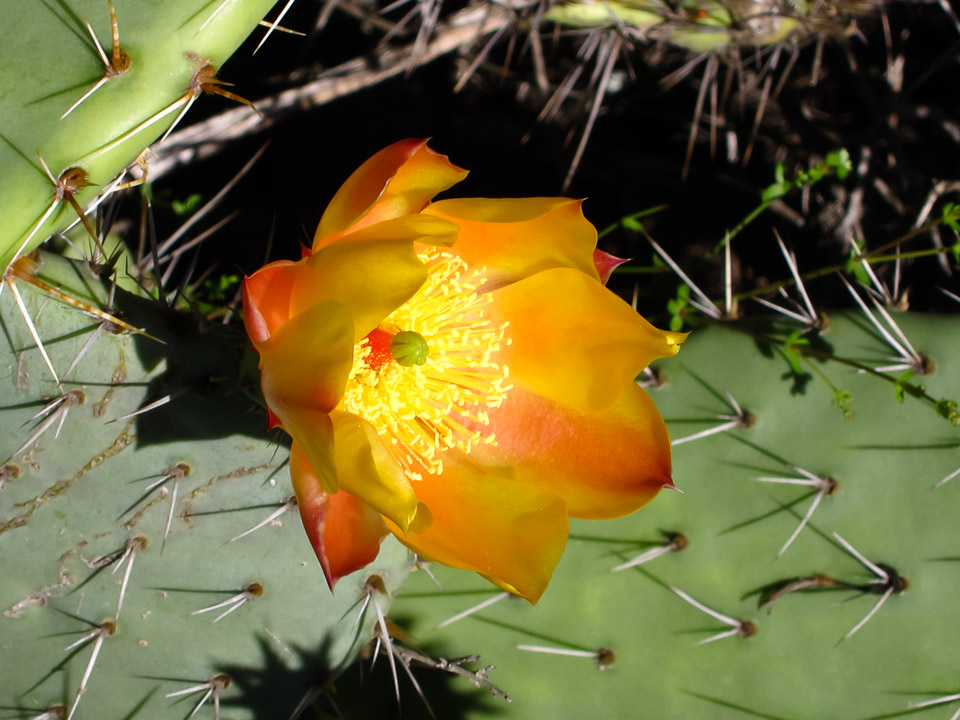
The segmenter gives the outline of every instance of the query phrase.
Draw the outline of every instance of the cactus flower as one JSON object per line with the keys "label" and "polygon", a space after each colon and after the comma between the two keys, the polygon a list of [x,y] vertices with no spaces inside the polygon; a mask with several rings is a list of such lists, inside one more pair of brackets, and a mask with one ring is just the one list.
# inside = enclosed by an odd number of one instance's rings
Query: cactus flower
{"label": "cactus flower", "polygon": [[684,335],[657,330],[603,285],[618,260],[596,249],[596,229],[583,217],[580,201],[561,198],[431,200],[467,175],[420,140],[406,140],[381,150],[350,176],[323,213],[312,246],[299,261],[275,261],[245,279],[243,289],[245,327],[260,356],[261,382],[272,426],[281,426],[292,438],[290,470],[303,523],[329,584],[372,561],[388,531],[423,558],[478,572],[497,585],[535,603],[545,589],[567,540],[569,518],[611,518],[633,512],[671,483],[670,443],[665,426],[649,396],[633,380],[654,359],[675,354]]}

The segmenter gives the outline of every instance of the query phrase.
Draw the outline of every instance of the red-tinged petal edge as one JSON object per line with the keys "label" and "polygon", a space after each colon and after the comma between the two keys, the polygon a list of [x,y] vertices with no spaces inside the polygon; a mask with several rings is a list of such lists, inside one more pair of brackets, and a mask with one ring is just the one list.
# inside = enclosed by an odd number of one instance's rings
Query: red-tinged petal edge
{"label": "red-tinged petal edge", "polygon": [[331,591],[339,579],[366,566],[377,557],[382,539],[388,531],[379,515],[354,496],[342,491],[331,494],[324,492],[319,482],[312,472],[303,454],[295,446],[291,449],[290,468],[299,510],[304,527]]}
{"label": "red-tinged petal edge", "polygon": [[258,350],[282,324],[289,319],[290,298],[297,278],[301,271],[299,264],[292,261],[276,261],[265,266],[250,276],[244,278],[242,288],[244,324],[249,337]]}
{"label": "red-tinged petal edge", "polygon": [[595,248],[593,255],[593,261],[601,280],[602,284],[606,285],[615,269],[621,265],[631,260],[628,258],[620,258]]}
{"label": "red-tinged petal edge", "polygon": [[268,406],[267,410],[268,418],[268,430],[272,430],[279,427],[282,428],[282,422]]}

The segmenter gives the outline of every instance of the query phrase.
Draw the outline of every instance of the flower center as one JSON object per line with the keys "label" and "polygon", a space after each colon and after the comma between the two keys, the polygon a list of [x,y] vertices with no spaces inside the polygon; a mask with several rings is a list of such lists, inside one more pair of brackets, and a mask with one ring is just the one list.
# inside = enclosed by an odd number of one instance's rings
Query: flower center
{"label": "flower center", "polygon": [[460,258],[443,251],[429,250],[419,255],[428,270],[428,279],[413,298],[392,313],[381,324],[354,347],[354,361],[340,407],[369,421],[384,440],[389,451],[411,480],[421,480],[424,473],[439,474],[443,473],[442,452],[454,448],[468,454],[476,444],[497,444],[493,433],[485,430],[491,424],[486,410],[500,406],[512,386],[507,384],[508,368],[493,359],[503,344],[511,341],[506,337],[507,323],[494,328],[484,311],[493,299],[478,292],[485,281],[484,270],[471,270]]}

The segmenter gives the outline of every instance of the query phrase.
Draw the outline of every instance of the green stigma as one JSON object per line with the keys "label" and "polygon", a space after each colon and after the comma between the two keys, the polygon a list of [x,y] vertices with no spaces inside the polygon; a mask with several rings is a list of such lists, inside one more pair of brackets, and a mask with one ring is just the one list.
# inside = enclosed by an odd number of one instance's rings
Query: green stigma
{"label": "green stigma", "polygon": [[429,353],[428,344],[422,335],[413,331],[402,331],[395,334],[390,340],[389,347],[391,355],[402,366],[423,365]]}

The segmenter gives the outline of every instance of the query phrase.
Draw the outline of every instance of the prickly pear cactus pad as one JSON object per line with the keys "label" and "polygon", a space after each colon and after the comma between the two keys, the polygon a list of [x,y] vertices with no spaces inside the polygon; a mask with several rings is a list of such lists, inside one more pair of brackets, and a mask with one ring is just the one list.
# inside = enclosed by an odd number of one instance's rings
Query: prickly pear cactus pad
{"label": "prickly pear cactus pad", "polygon": [[174,122],[203,92],[218,92],[217,70],[274,4],[274,0],[156,2],[143,0],[57,0],[53,2],[22,2],[5,4],[0,32],[0,149],[0,199],[0,267],[5,268],[17,253],[29,250],[51,233],[77,218],[71,203],[85,204],[112,182],[113,178]]}
{"label": "prickly pear cactus pad", "polygon": [[[784,357],[745,334],[719,327],[693,332],[679,357],[664,366],[663,388],[652,391],[674,437],[675,482],[682,491],[660,498],[656,510],[602,523],[577,522],[550,589],[535,609],[505,597],[477,610],[477,604],[500,597],[472,578],[433,568],[442,590],[421,572],[411,575],[393,608],[418,646],[450,658],[476,653],[495,667],[489,678],[512,697],[510,705],[458,681],[460,717],[573,718],[775,718],[779,720],[860,719],[911,716],[945,720],[958,710],[960,647],[960,533],[957,522],[960,479],[949,479],[960,467],[960,433],[928,403],[908,396],[899,405],[894,385],[834,362],[815,361],[803,368],[815,377],[798,393]],[[935,398],[958,395],[960,326],[956,317],[894,316],[912,346],[934,363],[932,374],[911,378]],[[891,353],[862,315],[832,317],[832,328],[813,344],[822,352],[877,367]],[[428,693],[438,717],[455,715]],[[843,408],[819,372],[844,393]],[[612,572],[633,559],[636,566]],[[407,708],[419,703],[411,691]]]}
{"label": "prickly pear cactus pad", "polygon": [[[330,594],[292,504],[285,448],[263,433],[264,417],[239,389],[236,367],[243,338],[206,328],[198,333],[192,319],[161,307],[159,302],[116,291],[115,310],[166,343],[103,329],[97,321],[16,280],[26,310],[59,377],[58,387],[37,348],[8,284],[0,297],[0,318],[4,334],[0,366],[0,410],[4,431],[0,443],[0,614],[0,706],[3,717],[182,718],[203,704],[196,717],[241,718],[290,716],[301,702],[321,695],[325,681],[352,659],[369,637],[372,624],[407,571],[408,552],[390,541],[368,572],[345,578]],[[76,297],[106,305],[108,291],[80,265],[52,256],[43,258],[38,277]]]}
{"label": "prickly pear cactus pad", "polygon": [[718,50],[728,46],[762,46],[773,45],[791,36],[799,40],[833,26],[835,32],[849,24],[855,13],[865,14],[868,10],[866,4],[831,4],[828,11],[819,3],[770,1],[746,2],[739,1],[722,3],[711,0],[694,0],[684,3],[680,13],[675,5],[657,0],[601,3],[588,0],[584,2],[559,3],[550,8],[543,16],[560,24],[578,27],[601,27],[622,24],[640,29],[646,39],[668,42],[696,52]]}

